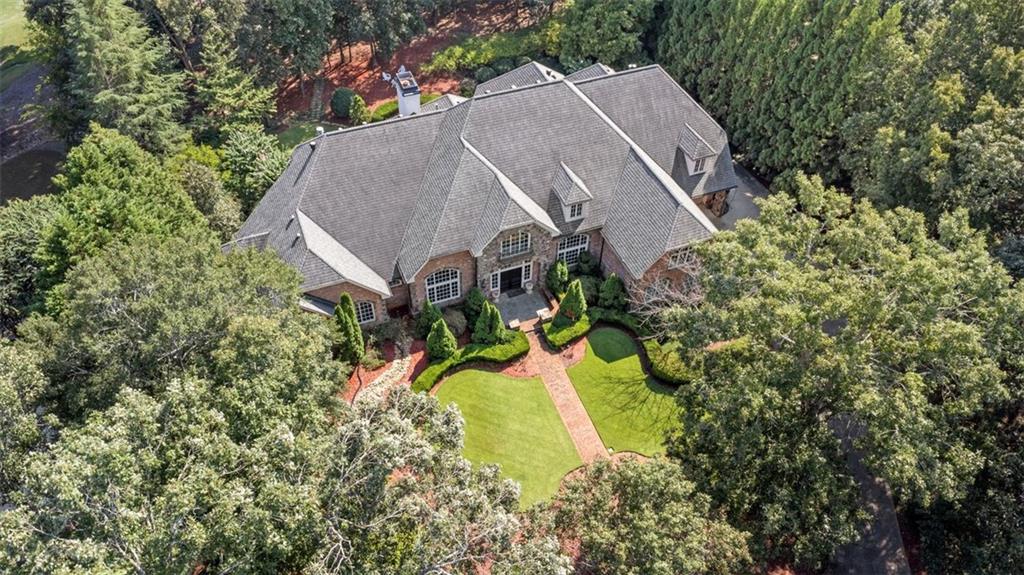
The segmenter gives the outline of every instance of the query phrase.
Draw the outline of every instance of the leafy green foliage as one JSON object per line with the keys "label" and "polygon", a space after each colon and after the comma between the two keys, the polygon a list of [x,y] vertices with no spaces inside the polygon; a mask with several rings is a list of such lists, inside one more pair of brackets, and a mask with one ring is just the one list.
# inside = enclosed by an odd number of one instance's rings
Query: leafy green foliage
{"label": "leafy green foliage", "polygon": [[571,323],[560,323],[555,321],[544,323],[542,329],[546,339],[551,346],[557,349],[563,348],[586,334],[592,326],[590,315],[585,313],[579,320]]}
{"label": "leafy green foliage", "polygon": [[192,200],[194,205],[204,216],[209,227],[221,241],[228,241],[241,226],[241,213],[239,201],[224,189],[220,174],[216,169],[219,159],[212,167],[196,159],[186,158],[176,162],[172,169],[176,172],[182,187]]}
{"label": "leafy green foliage", "polygon": [[497,77],[498,73],[493,67],[484,65],[476,69],[473,76],[478,83],[484,83]]}
{"label": "leafy green foliage", "polygon": [[472,336],[472,341],[476,343],[491,344],[501,343],[507,341],[510,332],[506,329],[499,310],[492,304],[488,301],[484,301],[481,311],[474,325]]}
{"label": "leafy green foliage", "polygon": [[292,2],[288,0],[255,0],[249,3],[240,11],[243,15],[239,31],[235,37],[242,61],[251,63],[252,69],[266,84],[271,85],[290,76],[297,77],[301,83],[307,75],[318,71],[330,46],[331,21],[333,13],[331,0],[311,0],[303,2]]}
{"label": "leafy green foliage", "polygon": [[[62,193],[59,213],[44,233],[36,257],[41,268],[39,283],[42,288],[49,289],[61,283],[69,269],[91,256],[97,255],[113,243],[132,242],[145,235],[169,237],[202,226],[202,218],[175,178],[168,177],[159,161],[126,136],[94,125],[91,132],[80,145],[70,151],[61,174],[54,179]],[[59,295],[47,305],[60,307]]]}
{"label": "leafy green foliage", "polygon": [[150,151],[161,152],[172,150],[182,143],[186,135],[178,120],[185,103],[182,87],[183,75],[167,71],[169,53],[163,40],[151,36],[140,15],[119,0],[75,0],[67,6],[67,21],[63,31],[67,36],[70,65],[68,90],[70,111],[75,120],[70,128],[73,134],[81,133],[88,122],[96,122],[124,133]]}
{"label": "leafy green foliage", "polygon": [[611,273],[602,283],[600,289],[598,303],[599,307],[617,310],[625,310],[627,302],[627,296],[624,284],[622,280],[615,273]]}
{"label": "leafy green foliage", "polygon": [[344,120],[348,119],[353,100],[357,95],[352,89],[344,87],[339,87],[333,93],[330,102],[331,111],[337,117]]}
{"label": "leafy green foliage", "polygon": [[745,572],[751,565],[746,543],[747,536],[716,516],[708,496],[699,492],[693,483],[686,480],[680,466],[661,458],[647,462],[627,460],[615,465],[599,461],[568,482],[554,504],[553,528],[563,540],[578,541],[581,550],[576,564],[594,572],[614,574],[645,573],[655,575],[667,575],[679,573],[701,573],[723,575]]}
{"label": "leafy green foliage", "polygon": [[703,350],[700,377],[679,390],[683,427],[671,451],[694,481],[711,495],[737,525],[752,531],[755,554],[815,565],[828,560],[837,546],[855,537],[859,519],[858,494],[837,436],[854,434],[870,471],[885,480],[901,500],[928,507],[938,501],[961,502],[987,459],[976,421],[985,421],[989,409],[1019,395],[1021,331],[1016,327],[1024,317],[1024,300],[1020,289],[1010,289],[1010,277],[988,254],[985,239],[969,227],[963,210],[941,218],[937,239],[930,237],[923,216],[902,208],[881,213],[863,201],[855,203],[814,179],[798,174],[783,181],[784,191],[761,203],[761,220],[740,222],[736,232],[724,232],[700,249],[709,289],[700,307],[670,310],[670,332],[686,349]]}
{"label": "leafy green foliage", "polygon": [[1010,273],[1013,276],[1018,279],[1024,277],[1024,235],[1010,235],[1004,239],[995,251],[995,254]]}
{"label": "leafy green foliage", "polygon": [[468,323],[465,315],[457,309],[449,307],[442,314],[444,322],[456,338],[461,337],[466,331],[468,327]]}
{"label": "leafy green foliage", "polygon": [[490,344],[472,343],[460,348],[450,357],[446,360],[429,365],[414,381],[411,387],[414,392],[425,392],[430,390],[448,371],[460,365],[472,362],[506,363],[525,355],[529,350],[529,341],[523,332],[517,330],[511,332],[507,341],[496,344]]}
{"label": "leafy green foliage", "polygon": [[351,101],[348,113],[349,120],[355,125],[365,124],[370,122],[372,118],[372,112],[370,111],[362,97],[358,95],[354,95]]}
{"label": "leafy green foliage", "polygon": [[55,196],[44,195],[25,200],[15,199],[0,209],[0,337],[12,332],[19,321],[26,316],[36,298],[36,276],[39,271],[36,253],[48,227],[59,213],[59,202]]}
{"label": "leafy green foliage", "polygon": [[339,301],[334,310],[335,333],[336,337],[335,346],[338,351],[337,357],[351,365],[356,365],[363,359],[365,348],[362,332],[357,319],[354,305],[351,295],[346,292],[342,292]]}
{"label": "leafy green foliage", "polygon": [[579,282],[584,296],[584,300],[588,306],[597,305],[599,301],[600,289],[602,283],[600,279],[596,277],[587,275],[582,275],[573,280]]}
{"label": "leafy green foliage", "polygon": [[425,339],[430,332],[434,324],[438,319],[442,319],[442,313],[435,305],[428,300],[424,300],[424,303],[420,313],[417,317],[415,326],[416,336],[421,339]]}
{"label": "leafy green foliage", "polygon": [[480,287],[474,286],[467,293],[464,302],[464,310],[466,319],[469,325],[475,326],[477,320],[487,299]]}
{"label": "leafy green foliage", "polygon": [[630,64],[641,64],[649,59],[644,53],[644,39],[655,23],[655,0],[574,0],[562,14],[564,26],[561,32],[561,51],[560,58],[564,64],[583,61],[590,62],[601,62],[617,68],[625,67]]}
{"label": "leafy green foliage", "polygon": [[568,284],[569,278],[569,274],[568,269],[564,261],[560,260],[556,260],[548,269],[546,277],[546,285],[553,295],[560,297],[564,294]]}
{"label": "leafy green foliage", "polygon": [[427,352],[431,360],[445,360],[451,357],[455,352],[457,347],[457,343],[454,336],[443,319],[435,321],[427,338]]}
{"label": "leafy green foliage", "polygon": [[289,154],[281,149],[274,137],[265,133],[261,126],[247,124],[228,126],[226,141],[221,150],[222,156],[222,167],[225,189],[236,197],[241,205],[243,215],[248,215],[288,164]]}
{"label": "leafy green foliage", "polygon": [[237,65],[238,57],[237,52],[226,32],[216,25],[204,37],[201,55],[202,69],[193,73],[195,84],[196,99],[202,110],[194,119],[199,135],[220,142],[227,126],[233,124],[262,124],[276,113],[274,90],[271,86],[259,86],[255,75],[244,71]]}
{"label": "leafy green foliage", "polygon": [[587,276],[596,277],[600,275],[600,264],[596,258],[588,251],[579,252],[575,270],[577,276]]}
{"label": "leafy green foliage", "polygon": [[587,304],[581,282],[579,278],[570,282],[564,295],[561,300],[558,311],[553,323],[560,327],[576,322],[584,318],[587,308]]}
{"label": "leafy green foliage", "polygon": [[690,383],[700,375],[698,370],[690,366],[683,356],[684,351],[678,341],[672,341],[663,344],[654,339],[643,340],[643,346],[648,357],[651,374],[661,381],[671,385],[682,385]]}
{"label": "leafy green foliage", "polygon": [[46,380],[36,364],[35,354],[17,348],[5,342],[0,342],[0,503],[9,504],[8,494],[20,486],[29,454],[43,443],[43,418],[36,415],[35,410],[46,385]]}
{"label": "leafy green foliage", "polygon": [[463,40],[434,54],[430,60],[420,68],[424,74],[443,72],[470,71],[489,65],[499,59],[526,56],[534,56],[541,53],[557,54],[556,44],[551,38],[557,38],[557,33],[552,30],[553,22],[511,32],[500,32],[485,36],[469,36]]}

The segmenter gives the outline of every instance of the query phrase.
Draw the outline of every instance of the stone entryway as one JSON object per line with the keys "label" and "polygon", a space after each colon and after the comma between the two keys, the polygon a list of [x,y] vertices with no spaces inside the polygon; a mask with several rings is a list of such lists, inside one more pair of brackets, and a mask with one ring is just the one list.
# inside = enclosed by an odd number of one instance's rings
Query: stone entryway
{"label": "stone entryway", "polygon": [[522,325],[532,320],[536,320],[538,310],[545,309],[549,307],[545,297],[534,291],[533,293],[519,292],[508,294],[502,294],[498,299],[496,305],[506,323],[516,320]]}
{"label": "stone entryway", "polygon": [[526,334],[531,345],[527,360],[534,363],[536,371],[540,376],[571,438],[582,461],[587,464],[599,459],[609,459],[608,452],[567,374],[559,353],[548,349],[535,330]]}

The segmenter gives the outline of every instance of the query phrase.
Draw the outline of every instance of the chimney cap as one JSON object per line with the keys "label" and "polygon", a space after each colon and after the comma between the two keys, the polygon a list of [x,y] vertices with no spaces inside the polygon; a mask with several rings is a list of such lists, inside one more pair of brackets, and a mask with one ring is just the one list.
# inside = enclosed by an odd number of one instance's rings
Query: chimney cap
{"label": "chimney cap", "polygon": [[317,125],[315,129],[317,136],[323,136],[325,132],[325,128],[322,126]]}

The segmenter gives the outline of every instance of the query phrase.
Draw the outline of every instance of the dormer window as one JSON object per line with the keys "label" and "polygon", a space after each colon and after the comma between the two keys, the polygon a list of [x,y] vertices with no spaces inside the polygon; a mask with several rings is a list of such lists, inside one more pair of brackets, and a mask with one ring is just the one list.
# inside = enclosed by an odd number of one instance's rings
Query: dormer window
{"label": "dormer window", "polygon": [[585,206],[593,197],[586,185],[566,164],[560,162],[559,168],[556,173],[553,180],[552,189],[560,201],[564,220],[568,222],[582,220],[585,215]]}
{"label": "dormer window", "polygon": [[694,160],[693,174],[697,174],[702,173],[706,171],[706,158],[698,158]]}
{"label": "dormer window", "polygon": [[578,203],[574,203],[569,206],[569,217],[567,218],[569,221],[581,219],[583,218],[584,210],[584,205],[582,201]]}

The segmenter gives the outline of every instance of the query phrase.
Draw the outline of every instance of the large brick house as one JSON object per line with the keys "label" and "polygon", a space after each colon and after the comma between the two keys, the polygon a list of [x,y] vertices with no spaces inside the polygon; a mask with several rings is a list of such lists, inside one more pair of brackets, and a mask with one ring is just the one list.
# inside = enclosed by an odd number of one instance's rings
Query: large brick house
{"label": "large brick house", "polygon": [[689,247],[717,231],[707,214],[724,211],[736,181],[725,131],[658,65],[616,72],[601,64],[564,76],[533,62],[481,85],[471,99],[448,95],[420,107],[416,83],[404,70],[394,82],[406,117],[322,134],[296,148],[288,166],[243,225],[232,244],[273,249],[302,274],[306,309],[328,311],[343,291],[352,294],[362,324],[419,309],[426,298],[442,306],[457,302],[475,285],[494,298],[503,292],[540,287],[548,267],[558,258],[572,265],[583,251],[589,251],[607,272],[617,272],[636,294],[654,283],[684,282]]}

